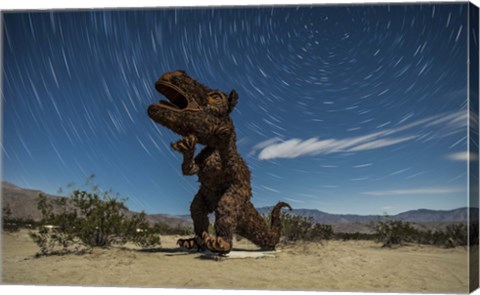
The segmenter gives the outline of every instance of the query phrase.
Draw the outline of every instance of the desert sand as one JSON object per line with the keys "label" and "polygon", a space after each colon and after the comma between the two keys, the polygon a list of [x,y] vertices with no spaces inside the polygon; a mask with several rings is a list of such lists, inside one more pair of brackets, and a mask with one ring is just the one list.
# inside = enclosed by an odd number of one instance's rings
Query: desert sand
{"label": "desert sand", "polygon": [[[141,251],[130,245],[108,249],[94,249],[91,254],[79,255],[72,254],[60,256],[34,257],[38,249],[28,236],[28,231],[23,230],[14,234],[2,233],[2,284],[43,285],[155,287],[229,289],[343,291],[394,292],[464,293],[468,292],[467,252],[465,248],[444,249],[434,247],[413,245],[391,249],[381,248],[380,244],[369,241],[326,241],[321,244],[300,242],[294,244],[280,246],[278,251],[272,256],[261,258],[234,259],[230,258],[218,260],[205,258],[199,253],[181,251],[174,245],[178,236],[162,236],[162,248],[151,252]],[[244,239],[235,243],[234,248],[255,252],[256,247]]]}

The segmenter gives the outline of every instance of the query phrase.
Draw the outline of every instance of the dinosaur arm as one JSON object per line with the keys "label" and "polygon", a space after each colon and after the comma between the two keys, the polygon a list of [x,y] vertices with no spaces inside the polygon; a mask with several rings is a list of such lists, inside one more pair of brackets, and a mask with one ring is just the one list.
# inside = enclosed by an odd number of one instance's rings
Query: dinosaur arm
{"label": "dinosaur arm", "polygon": [[193,175],[199,172],[199,168],[195,161],[194,157],[195,155],[195,147],[197,139],[194,135],[190,135],[184,137],[180,140],[172,144],[172,148],[177,151],[183,154],[182,171],[183,175]]}
{"label": "dinosaur arm", "polygon": [[198,173],[199,169],[198,165],[195,163],[194,156],[194,150],[183,153],[182,172],[185,175],[193,175]]}

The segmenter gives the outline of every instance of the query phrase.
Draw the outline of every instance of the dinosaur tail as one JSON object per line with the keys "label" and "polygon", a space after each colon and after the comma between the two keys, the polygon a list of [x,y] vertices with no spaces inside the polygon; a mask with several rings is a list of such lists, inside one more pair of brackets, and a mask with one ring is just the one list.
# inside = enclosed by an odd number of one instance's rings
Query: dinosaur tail
{"label": "dinosaur tail", "polygon": [[287,207],[292,210],[289,204],[284,202],[280,202],[275,205],[271,212],[270,216],[271,224],[267,225],[263,216],[255,208],[252,203],[248,203],[245,209],[242,226],[237,227],[237,233],[242,236],[248,239],[263,249],[274,249],[280,240],[282,225],[280,217],[281,210],[283,207]]}
{"label": "dinosaur tail", "polygon": [[291,212],[292,208],[288,203],[284,202],[278,202],[274,207],[271,212],[271,226],[270,230],[272,235],[273,240],[271,241],[273,245],[275,245],[279,242],[281,234],[282,229],[282,225],[280,217],[281,210],[283,207],[287,207]]}

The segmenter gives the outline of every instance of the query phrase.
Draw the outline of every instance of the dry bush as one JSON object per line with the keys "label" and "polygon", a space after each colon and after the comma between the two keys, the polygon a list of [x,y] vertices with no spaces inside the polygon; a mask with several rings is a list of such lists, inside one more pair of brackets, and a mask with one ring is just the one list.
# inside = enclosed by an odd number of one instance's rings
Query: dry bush
{"label": "dry bush", "polygon": [[63,254],[68,253],[83,253],[94,247],[109,247],[113,245],[122,245],[128,242],[132,242],[143,248],[152,248],[160,245],[160,237],[158,233],[158,228],[150,226],[146,219],[145,213],[134,214],[130,219],[124,214],[127,210],[123,202],[116,197],[112,197],[112,191],[100,192],[97,187],[91,192],[84,190],[74,190],[69,198],[48,199],[45,195],[39,194],[38,207],[42,214],[39,231],[30,233],[31,238],[40,248],[39,255]]}
{"label": "dry bush", "polygon": [[[311,241],[318,242],[324,240],[328,240],[332,238],[334,234],[331,226],[329,225],[319,224],[314,221],[312,217],[304,217],[296,215],[292,215],[287,213],[282,212],[280,216],[282,224],[282,230],[281,234],[283,242],[306,241]],[[267,224],[270,224],[269,217],[265,217]]]}

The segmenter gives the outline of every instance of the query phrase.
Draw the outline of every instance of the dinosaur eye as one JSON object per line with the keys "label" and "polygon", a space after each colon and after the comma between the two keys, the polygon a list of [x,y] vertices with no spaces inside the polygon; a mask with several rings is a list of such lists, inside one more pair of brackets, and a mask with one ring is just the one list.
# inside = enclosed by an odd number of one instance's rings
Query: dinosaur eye
{"label": "dinosaur eye", "polygon": [[213,92],[209,94],[209,96],[217,100],[220,99],[224,98],[223,97],[220,93],[216,92]]}

